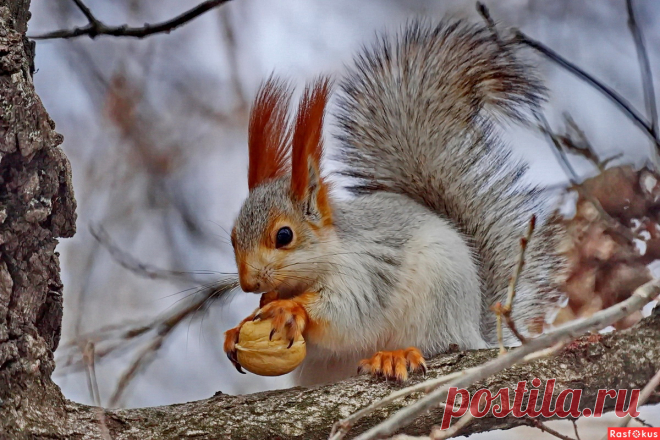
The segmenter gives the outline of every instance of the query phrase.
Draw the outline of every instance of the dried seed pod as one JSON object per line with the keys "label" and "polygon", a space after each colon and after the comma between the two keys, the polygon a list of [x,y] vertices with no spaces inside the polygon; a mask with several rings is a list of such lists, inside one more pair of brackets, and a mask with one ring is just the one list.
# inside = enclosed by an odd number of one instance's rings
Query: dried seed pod
{"label": "dried seed pod", "polygon": [[270,320],[247,321],[241,328],[239,335],[239,340],[236,346],[238,363],[245,369],[255,374],[265,376],[278,376],[291,372],[302,362],[306,354],[306,345],[302,336],[298,336],[289,348],[290,341],[284,338],[278,333],[273,334],[272,340],[269,339],[272,328]]}

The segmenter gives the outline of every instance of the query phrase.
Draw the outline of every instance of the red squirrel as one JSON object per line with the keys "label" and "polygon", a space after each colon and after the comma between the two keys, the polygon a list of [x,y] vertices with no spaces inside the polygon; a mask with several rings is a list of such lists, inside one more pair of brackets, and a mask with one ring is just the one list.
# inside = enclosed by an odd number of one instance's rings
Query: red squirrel
{"label": "red squirrel", "polygon": [[[457,21],[432,25],[413,21],[396,35],[385,35],[356,56],[354,64],[340,80],[335,103],[330,104],[331,82],[323,77],[308,84],[294,114],[289,111],[292,91],[283,80],[272,77],[262,85],[252,107],[249,128],[249,193],[230,233],[242,290],[263,294],[260,308],[245,319],[273,319],[273,330],[291,338],[302,332],[309,352],[296,377],[302,385],[331,381],[361,371],[403,381],[411,372],[425,370],[425,358],[446,350],[453,343],[466,350],[487,347],[497,342],[493,304],[504,300],[526,224],[534,212],[542,219],[544,207],[537,190],[519,183],[527,167],[512,159],[509,147],[500,138],[501,120],[523,122],[544,103],[546,90],[533,68],[521,57],[518,43],[484,26]],[[519,280],[513,318],[523,335],[532,332],[558,299],[563,261],[558,252],[559,226],[540,221],[528,251],[528,262]],[[337,122],[332,138],[338,144],[336,157],[352,198],[335,197],[321,168],[324,116],[329,111]],[[240,371],[234,352],[240,325],[226,332],[224,349]]]}

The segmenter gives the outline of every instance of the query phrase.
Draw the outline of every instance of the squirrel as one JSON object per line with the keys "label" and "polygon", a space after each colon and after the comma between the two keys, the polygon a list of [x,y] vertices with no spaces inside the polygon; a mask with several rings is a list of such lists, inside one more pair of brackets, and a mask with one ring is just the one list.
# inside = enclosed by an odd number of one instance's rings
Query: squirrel
{"label": "squirrel", "polygon": [[[504,121],[527,123],[546,99],[547,90],[531,65],[520,57],[520,43],[513,38],[505,39],[495,28],[457,20],[434,25],[412,20],[398,34],[381,36],[373,46],[362,49],[340,82],[333,117],[336,121],[337,160],[352,197],[337,197],[321,168],[324,120],[331,93],[330,79],[322,76],[306,86],[294,117],[289,112],[292,91],[285,81],[272,76],[259,89],[250,115],[248,180],[249,192],[230,233],[241,287],[245,292],[263,293],[259,308],[236,327],[226,332],[224,350],[240,372],[234,349],[242,323],[252,319],[272,319],[275,330],[291,339],[302,332],[309,350],[297,376],[300,385],[334,381],[361,371],[391,379],[406,380],[411,372],[426,372],[425,360],[455,344],[461,349],[479,349],[497,344],[496,317],[490,307],[506,300],[508,284],[520,252],[520,242],[533,211],[542,217],[546,209],[539,189],[520,182],[528,166],[512,158],[510,148],[497,135]],[[527,249],[526,264],[518,280],[512,318],[521,334],[537,333],[546,315],[560,297],[561,272],[565,264],[557,248],[562,232],[546,218],[541,218]],[[506,328],[505,342],[516,341]]]}

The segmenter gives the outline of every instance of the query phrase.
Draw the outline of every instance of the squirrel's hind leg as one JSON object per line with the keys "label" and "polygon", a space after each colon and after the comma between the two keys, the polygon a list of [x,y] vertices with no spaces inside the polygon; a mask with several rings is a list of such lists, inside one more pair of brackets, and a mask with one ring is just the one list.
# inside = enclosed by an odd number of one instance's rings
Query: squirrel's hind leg
{"label": "squirrel's hind leg", "polygon": [[387,379],[393,379],[402,382],[407,380],[409,371],[410,373],[419,371],[426,375],[426,363],[419,349],[410,347],[404,350],[386,351],[380,351],[370,358],[360,361],[358,369],[358,373],[366,373]]}

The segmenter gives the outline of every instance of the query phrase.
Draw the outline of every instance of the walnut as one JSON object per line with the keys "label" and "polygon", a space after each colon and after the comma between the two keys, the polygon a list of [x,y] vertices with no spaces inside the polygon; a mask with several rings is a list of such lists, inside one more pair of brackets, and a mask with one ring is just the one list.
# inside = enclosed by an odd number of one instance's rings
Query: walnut
{"label": "walnut", "polygon": [[269,338],[272,328],[270,320],[247,321],[241,328],[239,335],[239,340],[236,346],[238,363],[245,369],[255,374],[265,376],[278,376],[291,372],[302,362],[306,355],[306,345],[302,335],[298,336],[289,348],[290,341],[281,337],[277,331],[270,341]]}

